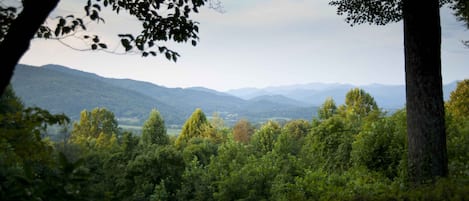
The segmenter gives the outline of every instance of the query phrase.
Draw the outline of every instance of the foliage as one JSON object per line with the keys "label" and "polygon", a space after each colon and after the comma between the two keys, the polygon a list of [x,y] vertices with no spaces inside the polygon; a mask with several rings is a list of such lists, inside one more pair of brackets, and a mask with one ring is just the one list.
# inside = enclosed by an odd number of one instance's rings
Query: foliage
{"label": "foliage", "polygon": [[198,137],[202,137],[209,124],[205,115],[200,108],[197,108],[187,120],[184,125],[183,124],[182,130],[176,141],[176,144],[181,145],[186,142],[188,142],[191,138]]}
{"label": "foliage", "polygon": [[9,85],[6,89],[4,93],[1,95],[0,100],[0,114],[4,115],[5,114],[9,113],[13,113],[21,111],[24,107],[23,103],[21,102],[19,98],[14,91],[11,85]]}
{"label": "foliage", "polygon": [[373,97],[368,93],[363,90],[364,89],[354,88],[356,89],[352,89],[346,94],[345,105],[341,107],[339,112],[347,118],[349,118],[352,120],[358,119],[359,120],[369,115],[370,113],[378,111],[378,107]]}
{"label": "foliage", "polygon": [[[126,53],[132,51],[141,53],[144,57],[151,55],[156,56],[160,54],[165,56],[169,60],[177,61],[179,54],[165,46],[165,42],[170,41],[178,43],[185,43],[190,42],[193,46],[197,45],[198,39],[199,23],[191,19],[191,15],[200,11],[198,10],[208,2],[211,7],[215,8],[220,2],[204,0],[183,1],[175,0],[149,1],[141,1],[137,3],[124,1],[110,0],[87,0],[83,7],[83,17],[77,17],[72,14],[65,16],[56,16],[54,23],[45,23],[39,27],[35,37],[41,38],[62,40],[73,36],[78,39],[82,39],[85,44],[89,45],[90,50],[100,50],[107,49],[107,45],[100,40],[100,37],[87,30],[87,26],[92,22],[97,24],[106,22],[101,16],[102,9],[108,8],[113,11],[117,15],[124,12],[135,18],[141,25],[140,33],[136,34],[128,33],[121,33],[117,34]],[[0,29],[0,40],[1,42],[12,24],[14,23],[20,9],[8,4],[0,4],[0,20],[2,25]]]}
{"label": "foliage", "polygon": [[274,150],[279,154],[290,154],[294,156],[299,154],[304,142],[304,137],[310,133],[311,127],[310,123],[304,120],[294,120],[286,123],[283,127],[281,133],[278,138],[274,146]]}
{"label": "foliage", "polygon": [[[333,6],[337,7],[337,15],[346,15],[345,21],[353,26],[355,24],[360,24],[367,23],[377,25],[385,25],[393,22],[397,22],[402,20],[402,4],[403,0],[389,0],[385,1],[377,0],[332,0],[329,4]],[[442,5],[452,2],[456,2],[453,9],[457,10],[456,16],[463,18],[467,12],[463,10],[466,8],[467,2],[464,0],[455,0],[457,1],[449,0],[439,0],[441,6]]]}
{"label": "foliage", "polygon": [[331,117],[335,114],[337,113],[337,107],[333,99],[332,98],[328,98],[322,105],[319,109],[318,112],[318,118],[323,120]]}
{"label": "foliage", "polygon": [[[7,200],[166,200],[410,200],[469,200],[469,176],[467,138],[469,125],[466,117],[454,116],[449,112],[447,116],[450,178],[439,179],[434,183],[417,186],[409,185],[407,180],[406,131],[406,110],[400,110],[391,115],[376,115],[372,112],[360,119],[355,119],[336,113],[313,124],[304,120],[289,121],[283,126],[271,120],[262,125],[248,142],[240,142],[233,137],[218,141],[205,134],[207,128],[197,127],[204,131],[187,139],[181,147],[174,141],[165,144],[141,143],[143,139],[128,132],[117,135],[113,145],[90,149],[86,153],[72,147],[81,146],[72,140],[55,146],[40,135],[32,141],[15,141],[2,133],[2,146],[0,150],[0,200]],[[21,114],[23,119],[15,122],[16,128],[3,123],[1,129],[13,133],[15,137],[30,136],[38,130],[45,133],[44,126],[54,116],[38,109],[31,110],[23,109],[0,114],[2,118]],[[72,133],[85,130],[83,125],[91,125],[93,121],[83,121],[73,128]],[[0,104],[7,109],[21,101],[14,98]],[[112,111],[101,110],[95,117],[112,117]],[[89,134],[97,143],[102,135]],[[199,110],[195,115],[203,122],[203,113]],[[101,133],[112,131],[113,125],[110,130],[101,128]],[[86,112],[87,117],[92,117],[91,112]],[[348,105],[341,105],[345,112]],[[22,142],[29,146],[19,146]],[[59,150],[67,150],[65,155]],[[364,111],[358,107],[356,111]]]}
{"label": "foliage", "polygon": [[105,108],[96,108],[91,111],[83,110],[80,116],[80,121],[73,124],[73,130],[71,134],[71,141],[74,143],[80,144],[88,148],[111,147],[115,145],[117,139],[116,137],[119,133],[118,125],[113,113]]}
{"label": "foliage", "polygon": [[142,135],[141,139],[143,144],[148,145],[155,144],[160,145],[164,145],[169,144],[169,138],[166,133],[166,129],[163,118],[161,116],[159,112],[155,109],[153,109],[150,113],[150,114],[149,118],[145,122],[142,129]]}
{"label": "foliage", "polygon": [[352,146],[352,150],[351,154],[352,160],[357,166],[364,166],[369,170],[383,173],[386,176],[392,179],[398,176],[399,170],[406,167],[401,167],[402,164],[406,164],[403,161],[406,148],[405,145],[406,132],[398,129],[399,127],[395,125],[401,122],[392,121],[392,117],[388,118],[384,118],[371,123],[363,128],[361,132],[356,136]]}
{"label": "foliage", "polygon": [[218,148],[217,144],[213,141],[207,138],[197,137],[193,137],[187,144],[187,145],[182,152],[184,160],[188,165],[191,161],[196,160],[202,165],[207,165],[210,161],[211,157],[216,155],[218,150]]}
{"label": "foliage", "polygon": [[[463,21],[469,29],[469,1],[465,0],[453,0],[451,4],[451,8],[456,11],[454,13],[458,20]],[[467,46],[467,43],[466,44]]]}
{"label": "foliage", "polygon": [[164,187],[168,191],[168,200],[174,200],[176,191],[180,186],[181,177],[184,170],[184,163],[181,154],[174,147],[168,146],[159,147],[159,146],[153,148],[138,156],[127,164],[126,170],[126,178],[130,180],[130,186],[133,186],[132,191],[131,200],[136,200],[143,199],[148,200],[149,198],[154,192],[156,185],[162,185],[158,188]]}
{"label": "foliage", "polygon": [[468,117],[469,115],[469,80],[467,79],[460,82],[458,82],[457,87],[453,92],[451,92],[449,101],[446,104],[446,111],[450,113],[455,118],[461,118]]}
{"label": "foliage", "polygon": [[281,128],[279,124],[273,121],[269,121],[261,127],[253,136],[252,143],[255,148],[259,153],[264,154],[265,154],[273,150],[276,141],[281,132]]}
{"label": "foliage", "polygon": [[450,100],[446,104],[446,120],[448,148],[449,166],[450,175],[459,176],[469,176],[469,171],[466,170],[469,168],[468,160],[469,162],[469,150],[467,145],[469,142],[469,109],[468,105],[469,93],[469,80],[465,80],[458,83],[457,88],[450,94]]}
{"label": "foliage", "polygon": [[306,137],[305,140],[301,155],[304,157],[305,162],[309,164],[313,167],[330,171],[341,171],[346,170],[351,166],[350,155],[352,142],[355,131],[350,128],[346,121],[338,116],[335,116],[322,122],[317,126],[312,128],[311,134]]}
{"label": "foliage", "polygon": [[243,143],[248,143],[250,139],[254,132],[254,128],[249,121],[245,119],[241,119],[235,124],[232,131],[234,140]]}

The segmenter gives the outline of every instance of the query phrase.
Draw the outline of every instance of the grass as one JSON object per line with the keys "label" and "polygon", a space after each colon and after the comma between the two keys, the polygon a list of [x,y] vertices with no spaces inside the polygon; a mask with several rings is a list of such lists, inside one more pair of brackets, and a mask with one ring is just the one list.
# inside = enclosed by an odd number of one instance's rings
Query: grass
{"label": "grass", "polygon": [[[142,128],[141,126],[129,125],[119,125],[119,127],[123,129],[125,131],[129,131],[134,133],[135,134],[141,134]],[[178,128],[167,128],[167,134],[171,136],[175,136],[179,135],[182,129]]]}

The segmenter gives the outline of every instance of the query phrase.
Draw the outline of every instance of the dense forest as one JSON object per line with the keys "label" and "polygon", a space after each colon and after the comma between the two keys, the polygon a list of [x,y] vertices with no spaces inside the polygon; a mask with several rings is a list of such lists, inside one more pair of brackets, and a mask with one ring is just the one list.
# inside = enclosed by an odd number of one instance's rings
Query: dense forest
{"label": "dense forest", "polygon": [[[449,176],[418,185],[408,182],[406,114],[404,109],[390,114],[381,110],[371,95],[362,89],[352,89],[347,94],[343,105],[337,105],[333,99],[327,99],[318,110],[318,114],[311,121],[295,120],[284,123],[270,121],[256,128],[248,120],[242,119],[232,127],[227,127],[221,118],[207,119],[202,109],[196,109],[186,121],[179,136],[167,135],[163,116],[156,109],[149,111],[148,119],[144,122],[141,134],[120,130],[113,112],[105,108],[96,108],[90,111],[85,110],[80,113],[80,120],[72,123],[67,116],[53,114],[41,108],[26,108],[10,86],[0,100],[0,200],[206,200],[469,200],[469,80],[460,81],[445,105]],[[48,138],[47,127],[61,125],[60,135],[54,140]]]}

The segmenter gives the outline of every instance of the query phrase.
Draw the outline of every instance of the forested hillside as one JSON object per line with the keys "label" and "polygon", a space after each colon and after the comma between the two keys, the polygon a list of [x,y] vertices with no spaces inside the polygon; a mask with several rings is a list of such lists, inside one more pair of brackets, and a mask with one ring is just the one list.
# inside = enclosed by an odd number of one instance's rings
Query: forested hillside
{"label": "forested hillside", "polygon": [[310,119],[315,110],[315,107],[305,105],[286,98],[278,100],[266,99],[245,100],[224,93],[202,88],[169,88],[156,85],[151,83],[126,79],[114,79],[101,77],[94,74],[79,71],[56,65],[49,65],[38,67],[18,65],[15,72],[12,82],[13,87],[17,93],[24,101],[27,106],[38,106],[49,110],[54,113],[64,113],[76,121],[79,117],[80,111],[84,109],[90,110],[96,107],[104,107],[113,111],[120,123],[131,125],[141,125],[147,112],[153,108],[158,109],[165,117],[167,125],[182,125],[195,108],[201,108],[209,114],[216,112],[229,124],[233,124],[241,118],[247,118],[255,122],[264,122],[270,118],[291,119]]}
{"label": "forested hillside", "polygon": [[[291,120],[284,124],[274,121],[269,121],[256,128],[247,120],[240,120],[233,127],[225,125],[221,118],[208,119],[202,109],[196,109],[185,122],[179,136],[167,136],[164,115],[155,110],[147,111],[146,120],[143,124],[142,135],[119,130],[113,111],[102,108],[82,111],[79,119],[70,130],[66,129],[68,120],[66,116],[50,114],[47,110],[25,107],[10,87],[0,99],[0,186],[0,200],[140,200],[144,201],[157,200],[358,200],[469,200],[469,145],[469,79],[459,83],[457,88],[451,95],[445,106],[446,112],[449,176],[417,185],[408,181],[406,129],[406,114],[404,108],[388,116],[381,110],[372,96],[364,90],[356,88],[346,92],[344,104],[336,104],[334,99],[325,99],[313,120]],[[46,125],[64,125],[58,141],[51,141],[47,136]]]}

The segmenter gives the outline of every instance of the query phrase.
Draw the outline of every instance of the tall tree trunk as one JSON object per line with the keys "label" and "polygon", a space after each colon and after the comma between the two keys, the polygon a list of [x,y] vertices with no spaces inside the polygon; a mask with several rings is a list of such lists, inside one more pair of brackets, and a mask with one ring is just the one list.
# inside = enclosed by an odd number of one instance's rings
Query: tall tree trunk
{"label": "tall tree trunk", "polygon": [[441,32],[438,0],[403,0],[404,41],[405,51],[406,97],[407,101],[408,151],[409,178],[411,182],[417,184],[429,181],[433,181],[437,177],[445,177],[448,173],[445,129],[441,69]]}
{"label": "tall tree trunk", "polygon": [[0,71],[0,94],[3,94],[13,75],[14,69],[23,55],[29,49],[30,42],[41,25],[46,19],[51,11],[55,8],[59,1],[60,0],[23,0],[23,9],[16,19],[13,22],[8,30],[8,32],[0,46],[0,54],[2,57]]}

